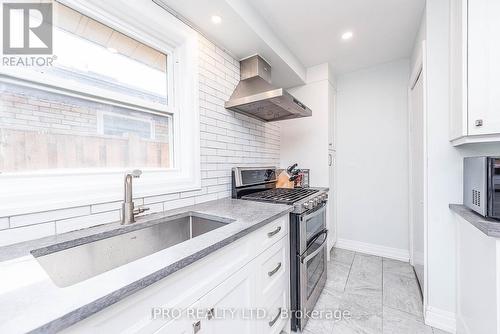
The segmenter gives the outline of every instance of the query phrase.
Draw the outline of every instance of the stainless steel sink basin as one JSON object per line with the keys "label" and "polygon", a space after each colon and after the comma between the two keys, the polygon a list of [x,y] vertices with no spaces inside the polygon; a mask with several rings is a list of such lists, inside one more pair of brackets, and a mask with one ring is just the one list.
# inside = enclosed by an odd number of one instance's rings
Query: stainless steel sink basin
{"label": "stainless steel sink basin", "polygon": [[[60,287],[67,287],[130,262],[183,242],[228,224],[231,220],[215,217],[208,218],[192,213],[182,217],[168,218],[159,223],[132,231],[91,242],[86,243],[73,247],[38,256],[36,250],[31,252],[56,285]],[[138,227],[141,223],[136,223]]]}

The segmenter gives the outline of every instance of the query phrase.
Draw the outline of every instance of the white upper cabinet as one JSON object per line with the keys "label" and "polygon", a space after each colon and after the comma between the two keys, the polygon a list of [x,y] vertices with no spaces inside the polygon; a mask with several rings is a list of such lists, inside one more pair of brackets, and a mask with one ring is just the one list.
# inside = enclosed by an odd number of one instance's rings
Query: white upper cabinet
{"label": "white upper cabinet", "polygon": [[456,145],[473,142],[500,141],[500,44],[498,40],[500,33],[500,0],[457,0],[451,1],[450,68],[451,96],[450,105],[451,109],[450,120],[450,140]]}
{"label": "white upper cabinet", "polygon": [[469,134],[476,135],[485,134],[500,133],[500,45],[499,41],[500,35],[500,1],[496,0],[469,0],[468,11],[468,84]]}

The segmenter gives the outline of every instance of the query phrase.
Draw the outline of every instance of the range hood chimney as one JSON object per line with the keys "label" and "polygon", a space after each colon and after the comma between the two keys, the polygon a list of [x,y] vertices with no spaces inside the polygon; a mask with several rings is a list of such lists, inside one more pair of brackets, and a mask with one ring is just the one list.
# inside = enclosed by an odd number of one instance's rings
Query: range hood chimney
{"label": "range hood chimney", "polygon": [[248,115],[248,116],[267,121],[276,121],[295,118],[311,116],[312,112],[309,108],[295,98],[284,89],[274,87],[271,83],[271,67],[265,60],[258,55],[240,61],[240,81],[234,91],[229,100],[225,104],[225,108]]}

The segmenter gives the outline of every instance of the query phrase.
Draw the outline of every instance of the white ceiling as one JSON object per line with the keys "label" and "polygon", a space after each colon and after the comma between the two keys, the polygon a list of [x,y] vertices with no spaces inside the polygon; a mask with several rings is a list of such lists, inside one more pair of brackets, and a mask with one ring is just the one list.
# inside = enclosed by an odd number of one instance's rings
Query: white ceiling
{"label": "white ceiling", "polygon": [[[305,77],[305,69],[299,70],[291,68],[290,63],[274,49],[274,45],[256,32],[254,27],[246,21],[254,14],[258,16],[257,12],[252,13],[253,7],[241,9],[238,5],[245,4],[247,0],[155,0],[164,4],[182,16],[182,17],[190,22],[207,37],[221,47],[225,49],[238,59],[242,59],[258,53],[267,60],[272,67],[272,80],[275,85],[286,88],[296,86],[304,83]],[[213,24],[211,21],[211,15],[219,15],[222,19],[222,23],[218,25]],[[244,14],[237,12],[237,9],[246,13]]]}
{"label": "white ceiling", "polygon": [[[327,62],[332,66],[335,73],[343,73],[385,62],[410,56],[425,4],[425,0],[209,0],[159,0],[196,25],[206,36],[240,59],[258,53],[268,60],[273,68],[273,83],[286,88],[303,83],[305,76],[305,68]],[[349,41],[342,41],[340,37],[343,31],[352,30],[355,36]],[[216,26],[209,21],[213,14],[222,16],[222,23]]]}
{"label": "white ceiling", "polygon": [[[252,5],[273,29],[278,36],[307,68],[328,61],[333,67],[335,73],[341,73],[409,56],[415,39],[426,0],[270,0],[251,0]],[[354,37],[348,41],[343,41],[341,37],[342,33],[349,30],[354,32]]]}

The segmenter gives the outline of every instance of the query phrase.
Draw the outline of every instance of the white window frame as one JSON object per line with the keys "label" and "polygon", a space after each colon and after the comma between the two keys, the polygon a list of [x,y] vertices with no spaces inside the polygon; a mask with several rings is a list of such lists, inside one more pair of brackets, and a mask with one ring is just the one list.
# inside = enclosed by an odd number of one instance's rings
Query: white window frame
{"label": "white window frame", "polygon": [[[143,174],[140,179],[134,180],[134,197],[144,197],[201,189],[199,122],[198,56],[198,33],[149,0],[119,1],[85,0],[59,0],[60,3],[69,7],[162,52],[167,53],[167,73],[173,77],[168,81],[168,106],[165,112],[172,115],[173,168],[142,168]],[[7,216],[122,200],[123,196],[123,181],[124,169],[72,169],[70,170],[43,170],[0,174],[0,217]],[[81,91],[74,87],[62,88],[52,82],[37,82],[23,77],[22,73],[3,68],[0,74],[0,81],[12,83],[90,100],[154,113],[158,113],[158,105],[138,107],[133,101],[122,101],[120,97],[110,96],[105,99],[91,91]]]}

